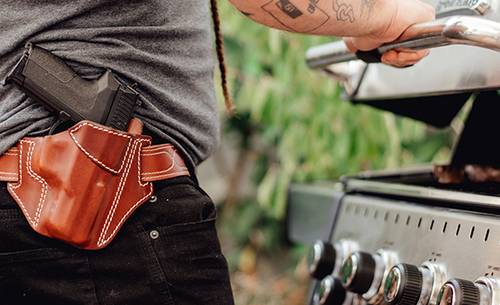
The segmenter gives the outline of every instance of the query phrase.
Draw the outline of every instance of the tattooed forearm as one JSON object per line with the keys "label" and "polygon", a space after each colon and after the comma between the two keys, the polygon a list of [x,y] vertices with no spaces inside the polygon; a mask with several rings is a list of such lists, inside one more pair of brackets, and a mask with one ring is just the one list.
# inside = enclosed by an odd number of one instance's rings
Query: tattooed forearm
{"label": "tattooed forearm", "polygon": [[384,4],[393,0],[228,0],[232,3],[244,14],[257,22],[276,28],[293,32],[324,35],[349,36],[361,36],[367,33],[373,32],[373,28],[386,23],[380,20],[387,20],[388,10],[382,10],[379,15],[378,9],[386,6],[392,9],[394,7]]}
{"label": "tattooed forearm", "polygon": [[330,18],[327,12],[317,6],[318,0],[309,0],[305,1],[295,0],[271,0],[262,5],[262,9],[270,16],[287,29],[294,32],[311,33],[325,24]]}
{"label": "tattooed forearm", "polygon": [[[351,4],[347,4],[343,2],[340,0],[333,0],[333,9],[336,14],[336,18],[338,21],[354,23],[356,20],[353,7]],[[361,0],[364,1],[366,0]]]}

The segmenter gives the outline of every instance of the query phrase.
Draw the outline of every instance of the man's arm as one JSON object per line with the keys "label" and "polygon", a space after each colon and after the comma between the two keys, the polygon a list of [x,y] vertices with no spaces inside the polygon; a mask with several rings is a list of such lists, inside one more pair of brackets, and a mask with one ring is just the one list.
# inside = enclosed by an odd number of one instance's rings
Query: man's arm
{"label": "man's arm", "polygon": [[371,33],[370,32],[383,26],[386,21],[391,19],[396,11],[396,1],[392,0],[229,0],[232,4],[248,17],[259,23],[278,29],[301,33],[338,36],[363,36]]}
{"label": "man's arm", "polygon": [[[293,32],[322,35],[347,37],[346,42],[351,50],[371,50],[382,44],[397,39],[410,25],[434,19],[435,13],[433,7],[419,0],[229,0],[233,5],[245,15],[257,22],[275,28]],[[391,51],[385,54],[382,59],[386,63],[398,66],[403,66],[414,63],[426,55],[429,51],[423,50],[418,52],[408,51]]]}

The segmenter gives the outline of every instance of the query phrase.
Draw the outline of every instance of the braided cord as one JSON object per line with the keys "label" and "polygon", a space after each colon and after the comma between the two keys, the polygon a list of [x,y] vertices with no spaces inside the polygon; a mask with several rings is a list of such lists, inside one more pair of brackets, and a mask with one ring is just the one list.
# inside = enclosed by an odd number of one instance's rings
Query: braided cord
{"label": "braided cord", "polygon": [[210,0],[211,4],[211,10],[215,35],[216,52],[218,60],[221,77],[221,84],[226,108],[229,113],[233,113],[234,109],[233,101],[229,92],[227,80],[227,71],[225,62],[224,49],[224,44],[222,35],[221,30],[221,26],[220,18],[218,10],[217,0]]}

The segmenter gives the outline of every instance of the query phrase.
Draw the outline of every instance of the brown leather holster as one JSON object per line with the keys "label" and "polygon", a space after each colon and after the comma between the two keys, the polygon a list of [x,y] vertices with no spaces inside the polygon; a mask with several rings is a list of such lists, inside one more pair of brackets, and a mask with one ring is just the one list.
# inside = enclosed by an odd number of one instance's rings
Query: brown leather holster
{"label": "brown leather holster", "polygon": [[70,129],[55,135],[43,137],[22,139],[17,146],[0,157],[0,180],[9,181],[8,190],[19,206],[32,228],[40,234],[65,241],[77,247],[85,249],[101,249],[110,243],[122,225],[135,210],[152,196],[153,190],[152,181],[160,180],[189,174],[184,162],[172,145],[167,144],[151,146],[151,138],[143,135],[119,131],[87,121],[82,121]]}

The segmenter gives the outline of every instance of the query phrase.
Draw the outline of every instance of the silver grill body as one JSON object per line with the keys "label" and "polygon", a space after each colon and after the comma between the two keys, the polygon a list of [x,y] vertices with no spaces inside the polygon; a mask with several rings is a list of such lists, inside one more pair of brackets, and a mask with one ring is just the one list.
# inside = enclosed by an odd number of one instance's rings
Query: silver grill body
{"label": "silver grill body", "polygon": [[419,265],[426,261],[436,262],[442,264],[448,272],[448,276],[473,280],[487,274],[500,274],[500,217],[493,215],[467,212],[448,208],[430,208],[407,201],[384,199],[374,196],[362,195],[344,197],[335,231],[333,241],[348,239],[356,242],[362,251],[373,253],[380,249],[391,250],[397,254],[401,262]]}
{"label": "silver grill body", "polygon": [[[288,221],[289,237],[294,241],[311,244],[317,238],[330,243],[323,247],[346,244],[364,254],[389,253],[397,255],[397,262],[420,266],[427,264],[435,265],[444,270],[446,279],[458,278],[473,281],[481,277],[500,279],[500,184],[460,185],[456,188],[437,183],[431,167],[423,171],[363,174],[343,180],[342,187],[324,189],[293,186],[290,190]],[[496,140],[486,136],[498,130],[497,109],[499,95],[494,90],[500,89],[500,0],[429,0],[439,13],[435,22],[413,26],[418,34],[409,40],[395,42],[379,47],[379,52],[403,46],[415,49],[430,48],[431,54],[413,67],[400,69],[378,64],[366,64],[348,51],[341,41],[311,48],[306,55],[308,65],[341,82],[350,100],[364,103],[440,127],[448,125],[465,101],[474,93],[474,102],[461,136],[455,147],[450,166],[463,166],[471,163],[500,168],[500,148]],[[373,301],[365,295],[363,300],[359,295],[348,297],[343,305],[363,305]],[[318,304],[319,281],[312,285],[310,305]],[[421,107],[416,115],[406,112],[409,106]],[[428,118],[436,113],[448,117],[440,121]],[[500,287],[496,293],[499,297],[489,305],[500,305]],[[335,266],[331,275],[339,277],[339,266]],[[438,102],[447,111],[436,111]],[[412,177],[428,177],[416,182]],[[349,288],[350,283],[344,283],[344,287]],[[309,221],[302,221],[305,214]]]}
{"label": "silver grill body", "polygon": [[[327,241],[334,245],[349,242],[356,250],[374,254],[382,250],[393,253],[397,256],[398,262],[419,266],[425,263],[437,264],[445,270],[447,279],[458,278],[473,281],[483,276],[500,278],[500,198],[498,194],[500,188],[489,188],[490,192],[483,191],[475,193],[469,189],[459,190],[442,188],[416,183],[408,183],[408,177],[425,174],[431,176],[428,169],[414,170],[386,173],[369,173],[346,179],[335,188],[323,186],[291,186],[288,218],[289,236],[293,241],[311,244],[316,239]],[[308,305],[318,305],[319,281],[313,281]],[[345,299],[344,305],[361,305],[367,303],[356,296]],[[400,177],[403,182],[398,184],[397,179],[386,179],[394,175]],[[309,221],[303,222],[303,215],[308,215]]]}

